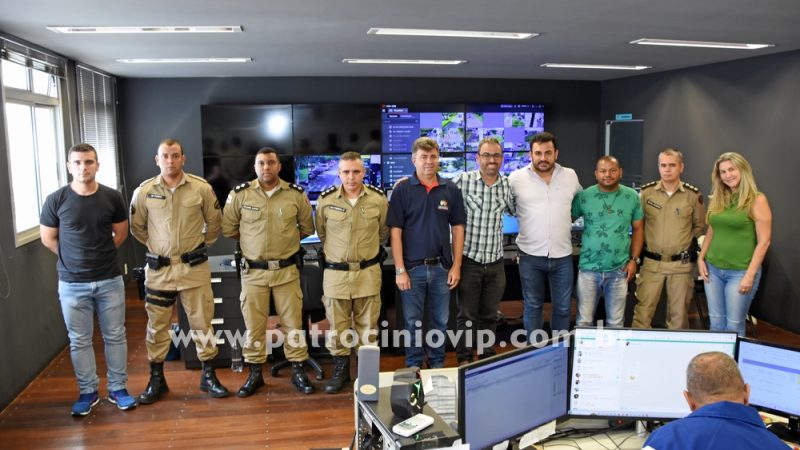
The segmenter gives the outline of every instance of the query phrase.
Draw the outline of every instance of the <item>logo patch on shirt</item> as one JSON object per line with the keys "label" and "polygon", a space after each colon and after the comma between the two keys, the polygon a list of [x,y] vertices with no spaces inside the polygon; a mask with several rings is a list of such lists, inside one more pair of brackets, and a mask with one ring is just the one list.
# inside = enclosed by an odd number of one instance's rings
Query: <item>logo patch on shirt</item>
{"label": "logo patch on shirt", "polygon": [[329,209],[330,209],[341,212],[346,212],[346,210],[345,208],[333,205],[329,205],[328,208]]}
{"label": "logo patch on shirt", "polygon": [[166,196],[152,193],[148,193],[147,196],[147,198],[152,198],[164,200],[166,199]]}
{"label": "logo patch on shirt", "polygon": [[650,199],[648,199],[647,202],[647,204],[652,206],[658,209],[662,209],[662,206],[654,202]]}
{"label": "logo patch on shirt", "polygon": [[448,211],[449,209],[447,200],[443,199],[439,201],[438,210]]}
{"label": "logo patch on shirt", "polygon": [[260,211],[260,208],[254,206],[243,204],[242,207],[242,209],[246,209],[252,211]]}

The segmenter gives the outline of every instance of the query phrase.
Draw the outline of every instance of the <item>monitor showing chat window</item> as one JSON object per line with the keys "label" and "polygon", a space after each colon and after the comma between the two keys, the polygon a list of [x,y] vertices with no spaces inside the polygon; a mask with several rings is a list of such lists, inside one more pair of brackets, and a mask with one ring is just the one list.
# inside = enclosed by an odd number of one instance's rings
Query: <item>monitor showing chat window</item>
{"label": "monitor showing chat window", "polygon": [[531,346],[509,352],[459,368],[458,428],[463,440],[473,449],[482,449],[522,435],[540,426],[564,416],[567,411],[567,393],[569,350],[565,341],[540,347]]}
{"label": "monitor showing chat window", "polygon": [[766,343],[740,338],[737,353],[737,362],[745,382],[750,385],[750,404],[762,410],[788,418],[788,426],[782,424],[770,426],[771,430],[785,440],[797,441],[800,437],[800,349],[787,346]]}
{"label": "monitor showing chat window", "polygon": [[577,327],[574,333],[573,352],[569,395],[571,416],[585,416],[630,419],[672,419],[681,418],[689,414],[690,410],[683,395],[686,385],[686,369],[691,359],[698,354],[711,351],[720,351],[733,357],[736,344],[736,333],[686,330],[613,329]]}

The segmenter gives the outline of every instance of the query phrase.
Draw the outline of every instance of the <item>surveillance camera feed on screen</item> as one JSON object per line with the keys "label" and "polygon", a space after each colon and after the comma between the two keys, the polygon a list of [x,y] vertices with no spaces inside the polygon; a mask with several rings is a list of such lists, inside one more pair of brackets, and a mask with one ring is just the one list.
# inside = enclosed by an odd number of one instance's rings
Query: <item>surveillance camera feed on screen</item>
{"label": "surveillance camera feed on screen", "polygon": [[572,360],[572,371],[569,395],[571,416],[589,416],[626,419],[675,419],[684,417],[691,412],[682,394],[686,385],[686,369],[691,359],[698,354],[711,351],[720,351],[733,357],[736,343],[736,333],[679,330],[605,329],[577,327],[575,331]]}
{"label": "surveillance camera feed on screen", "polygon": [[479,142],[485,138],[496,138],[502,143],[504,152],[527,152],[533,135],[544,131],[544,105],[538,104],[471,104],[466,106],[466,152],[477,152]]}
{"label": "surveillance camera feed on screen", "polygon": [[449,105],[445,104],[427,105],[404,105],[384,104],[381,109],[383,153],[410,153],[414,140],[421,137],[431,137],[438,143],[441,153],[464,153],[464,105]]}
{"label": "surveillance camera feed on screen", "polygon": [[[295,157],[295,181],[309,193],[318,193],[331,186],[342,185],[338,175],[339,155],[304,155]],[[381,155],[362,155],[365,172],[364,182],[376,186],[381,186]]]}
{"label": "surveillance camera feed on screen", "polygon": [[[518,152],[503,152],[503,163],[500,170],[500,173],[507,176],[515,170],[526,167],[530,164],[529,151],[522,151]],[[466,153],[466,170],[471,171],[478,170],[477,153]]]}

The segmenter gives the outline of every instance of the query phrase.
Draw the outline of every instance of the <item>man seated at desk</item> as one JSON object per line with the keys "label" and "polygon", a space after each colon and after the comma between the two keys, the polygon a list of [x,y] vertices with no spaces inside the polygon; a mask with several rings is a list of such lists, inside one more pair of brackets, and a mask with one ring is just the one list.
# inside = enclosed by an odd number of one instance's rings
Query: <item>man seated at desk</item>
{"label": "man seated at desk", "polygon": [[656,430],[645,443],[644,450],[691,449],[695,450],[710,449],[724,449],[728,450],[741,449],[784,450],[788,447],[776,436],[766,429],[757,411],[748,405],[750,390],[749,385],[745,384],[736,362],[726,354],[719,352],[708,352],[697,355],[691,360],[687,369],[687,389],[684,394],[692,413],[684,418],[670,423]]}

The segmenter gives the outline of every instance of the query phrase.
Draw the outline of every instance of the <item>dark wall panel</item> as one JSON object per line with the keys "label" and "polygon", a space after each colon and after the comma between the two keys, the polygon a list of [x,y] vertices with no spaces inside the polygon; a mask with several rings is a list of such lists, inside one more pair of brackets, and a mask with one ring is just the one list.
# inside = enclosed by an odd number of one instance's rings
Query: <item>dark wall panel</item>
{"label": "dark wall panel", "polygon": [[772,245],[764,265],[764,277],[752,309],[758,317],[795,332],[800,332],[800,279],[797,275],[800,271],[800,219],[795,196],[790,190],[797,178],[797,168],[800,164],[800,88],[800,51],[779,54],[664,73],[609,81],[602,84],[602,119],[613,119],[615,113],[633,113],[634,118],[645,120],[643,166],[644,182],[657,179],[657,153],[666,146],[673,146],[683,151],[686,159],[685,180],[698,185],[707,196],[710,188],[710,174],[716,158],[724,151],[741,152],[752,164],[759,189],[767,195],[773,212]]}

